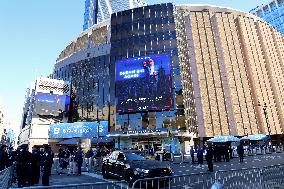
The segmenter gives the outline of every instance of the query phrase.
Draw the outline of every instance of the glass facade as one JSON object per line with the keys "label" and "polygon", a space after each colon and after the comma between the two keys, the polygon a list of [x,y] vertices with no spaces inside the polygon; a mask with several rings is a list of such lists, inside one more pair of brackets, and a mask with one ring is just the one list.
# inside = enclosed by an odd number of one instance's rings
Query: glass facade
{"label": "glass facade", "polygon": [[141,0],[86,0],[85,2],[85,6],[84,21],[83,30],[86,30],[91,27],[95,24],[103,22],[109,19],[110,19],[112,13],[115,13],[120,11],[127,10],[132,8],[139,7],[144,5],[144,2]]}
{"label": "glass facade", "polygon": [[261,18],[272,25],[273,27],[281,33],[284,34],[284,0],[274,0],[264,5],[259,6],[251,11],[249,12]]}
{"label": "glass facade", "polygon": [[[138,57],[157,55],[169,55],[170,59],[171,74],[172,82],[171,84],[173,92],[173,107],[169,109],[163,109],[147,111],[140,110],[136,112],[126,113],[121,112],[116,114],[116,126],[122,130],[130,127],[133,129],[159,128],[164,127],[181,128],[185,128],[185,123],[183,105],[182,98],[182,90],[177,46],[174,15],[173,10],[173,4],[170,3],[166,4],[162,4],[142,7],[113,14],[111,20],[111,42],[112,46],[111,50],[112,64],[115,65],[116,61]],[[116,95],[118,95],[118,90],[122,90],[117,88],[116,89]],[[115,74],[114,69],[112,74]]]}
{"label": "glass facade", "polygon": [[114,80],[114,76],[109,75],[110,63],[110,57],[111,56],[107,55],[97,57],[84,60],[72,65],[72,89],[74,108],[75,112],[74,113],[73,119],[77,121],[103,121],[101,120],[109,121],[110,126],[114,125],[115,108],[114,99],[114,89],[111,89],[111,80]]}

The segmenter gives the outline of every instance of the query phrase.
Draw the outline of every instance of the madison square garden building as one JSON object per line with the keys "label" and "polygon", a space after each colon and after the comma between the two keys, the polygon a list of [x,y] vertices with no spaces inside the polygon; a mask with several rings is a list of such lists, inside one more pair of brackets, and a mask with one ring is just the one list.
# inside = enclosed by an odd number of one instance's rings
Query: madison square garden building
{"label": "madison square garden building", "polygon": [[250,14],[230,9],[210,6],[178,5],[168,3],[146,6],[111,14],[111,19],[95,25],[82,33],[62,51],[54,67],[54,78],[67,80],[71,82],[72,90],[73,121],[108,121],[110,132],[119,131],[162,130],[166,128],[170,131],[177,130],[176,135],[180,138],[197,137],[201,138],[222,135],[228,135],[241,136],[260,133],[269,134],[276,137],[284,132],[284,93],[283,89],[284,77],[284,37],[270,25],[259,18]]}

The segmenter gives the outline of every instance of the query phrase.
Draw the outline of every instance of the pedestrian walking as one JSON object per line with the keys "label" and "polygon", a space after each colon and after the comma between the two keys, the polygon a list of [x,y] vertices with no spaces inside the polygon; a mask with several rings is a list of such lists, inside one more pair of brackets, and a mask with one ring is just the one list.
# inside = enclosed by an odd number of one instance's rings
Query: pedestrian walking
{"label": "pedestrian walking", "polygon": [[68,150],[69,154],[69,168],[67,176],[74,174],[73,175],[76,173],[76,167],[75,156],[75,152],[74,154],[73,150],[69,149],[71,150]]}
{"label": "pedestrian walking", "polygon": [[51,174],[51,170],[53,162],[54,154],[51,149],[49,145],[44,145],[44,150],[43,159],[42,164],[43,162],[43,169],[42,182],[43,186],[49,186],[49,178]]}
{"label": "pedestrian walking", "polygon": [[193,165],[195,163],[194,156],[195,151],[193,146],[191,146],[190,149],[190,154],[192,162]]}
{"label": "pedestrian walking", "polygon": [[95,154],[96,162],[96,172],[97,172],[101,171],[102,165],[102,157],[103,159],[102,154],[102,148],[101,150],[98,146],[97,148],[96,155]]}
{"label": "pedestrian walking", "polygon": [[75,159],[77,166],[78,170],[78,174],[80,177],[81,173],[81,169],[83,161],[83,153],[81,147],[78,147],[77,151],[75,155]]}
{"label": "pedestrian walking", "polygon": [[39,150],[35,145],[32,149],[31,160],[31,170],[30,185],[32,186],[34,185],[39,184],[40,174],[40,164],[41,158]]}
{"label": "pedestrian walking", "polygon": [[9,157],[7,151],[7,147],[6,145],[2,145],[0,148],[0,171],[1,171],[8,167],[9,165]]}
{"label": "pedestrian walking", "polygon": [[18,186],[19,188],[24,187],[28,187],[30,186],[30,182],[29,178],[31,177],[31,165],[32,155],[28,150],[28,146],[27,144],[23,144],[22,146],[21,144],[21,149],[19,153],[16,158],[16,170],[18,182]]}
{"label": "pedestrian walking", "polygon": [[207,152],[206,155],[206,159],[208,167],[208,171],[213,172],[213,157],[214,151],[212,145],[213,144],[208,144]]}
{"label": "pedestrian walking", "polygon": [[87,162],[86,163],[87,167],[87,171],[90,172],[93,166],[93,161],[94,153],[91,147],[90,147],[86,154],[86,160]]}
{"label": "pedestrian walking", "polygon": [[203,163],[203,148],[199,147],[198,147],[197,151],[197,155],[198,163],[201,167]]}
{"label": "pedestrian walking", "polygon": [[244,149],[242,141],[239,146],[237,148],[237,152],[239,156],[240,160],[240,162],[243,162],[244,154]]}
{"label": "pedestrian walking", "polygon": [[65,171],[67,168],[68,164],[68,160],[66,152],[60,148],[59,151],[58,155],[59,161],[59,165],[57,171],[57,172],[59,175],[65,173]]}

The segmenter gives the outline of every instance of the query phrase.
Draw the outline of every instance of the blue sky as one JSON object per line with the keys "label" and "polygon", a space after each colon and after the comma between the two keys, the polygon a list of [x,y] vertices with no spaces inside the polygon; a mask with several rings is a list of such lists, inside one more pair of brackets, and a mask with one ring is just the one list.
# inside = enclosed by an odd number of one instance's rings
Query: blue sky
{"label": "blue sky", "polygon": [[[1,0],[0,3],[0,98],[1,96],[5,107],[6,119],[11,123],[14,128],[19,128],[20,124],[26,89],[34,81],[36,77],[45,76],[52,73],[53,65],[57,57],[70,40],[74,39],[82,30],[84,7],[84,0]],[[171,0],[171,2],[180,3],[207,4],[212,4],[222,6],[226,6],[245,11],[247,11],[263,3],[267,2],[267,0]],[[161,3],[170,1],[164,0],[147,0],[147,4]]]}

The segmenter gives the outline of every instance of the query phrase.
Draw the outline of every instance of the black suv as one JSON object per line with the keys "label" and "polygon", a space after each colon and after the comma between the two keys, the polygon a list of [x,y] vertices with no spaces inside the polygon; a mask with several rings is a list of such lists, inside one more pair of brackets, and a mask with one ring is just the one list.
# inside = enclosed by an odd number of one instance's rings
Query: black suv
{"label": "black suv", "polygon": [[104,178],[114,177],[122,180],[126,180],[129,184],[130,187],[132,187],[134,182],[138,179],[149,178],[168,176],[172,176],[172,171],[168,163],[151,160],[147,160],[142,156],[136,154],[132,152],[118,151],[114,151],[107,157],[103,159],[102,174]]}

